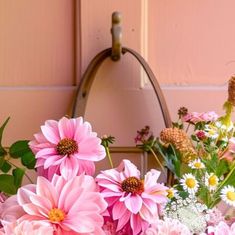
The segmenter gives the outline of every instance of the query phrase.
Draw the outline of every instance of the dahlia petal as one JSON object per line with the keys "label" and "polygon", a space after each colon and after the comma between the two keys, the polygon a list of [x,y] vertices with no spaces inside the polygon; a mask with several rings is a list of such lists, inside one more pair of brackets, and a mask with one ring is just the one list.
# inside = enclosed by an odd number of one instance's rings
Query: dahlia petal
{"label": "dahlia petal", "polygon": [[77,175],[79,168],[79,166],[76,158],[72,157],[66,157],[62,163],[61,162],[60,169],[61,175],[66,179],[70,179],[75,177]]}
{"label": "dahlia petal", "polygon": [[87,175],[91,175],[91,176],[95,174],[95,166],[94,162],[90,161],[82,160],[77,159],[79,167],[78,174],[79,175],[85,172]]}
{"label": "dahlia petal", "polygon": [[118,231],[122,229],[127,223],[130,219],[131,214],[128,210],[118,221],[117,227],[116,231]]}
{"label": "dahlia petal", "polygon": [[41,126],[41,130],[46,139],[50,142],[54,144],[57,144],[60,140],[58,134],[57,135],[56,130],[51,127],[47,126]]}
{"label": "dahlia petal", "polygon": [[42,197],[38,195],[34,195],[30,196],[30,199],[32,203],[36,206],[41,208],[48,212],[52,207],[53,209],[53,206],[50,200],[44,197]]}
{"label": "dahlia petal", "polygon": [[90,233],[94,231],[94,226],[91,222],[89,218],[89,217],[79,215],[79,223],[74,219],[73,218],[69,220],[67,219],[64,220],[63,223],[65,225],[72,230],[73,230],[79,233]]}
{"label": "dahlia petal", "polygon": [[121,192],[121,190],[120,185],[117,185],[110,182],[105,182],[104,180],[104,182],[101,180],[99,180],[99,185],[110,190],[114,192]]}
{"label": "dahlia petal", "polygon": [[142,204],[143,202],[141,197],[137,194],[135,195],[131,195],[130,197],[126,198],[124,202],[129,211],[130,211],[135,214],[137,214],[140,210],[142,206]]}
{"label": "dahlia petal", "polygon": [[55,148],[45,148],[43,149],[42,149],[37,152],[35,157],[38,158],[47,158],[48,156],[57,155],[56,150],[55,152]]}
{"label": "dahlia petal", "polygon": [[153,169],[151,169],[145,176],[144,182],[145,186],[146,187],[148,188],[156,184],[157,181],[161,173],[160,171]]}
{"label": "dahlia petal", "polygon": [[58,123],[59,134],[61,139],[68,138],[72,139],[74,138],[75,126],[74,119],[69,119],[65,117],[64,117],[60,119]]}
{"label": "dahlia petal", "polygon": [[142,228],[142,221],[139,216],[139,215],[132,214],[130,218],[130,224],[133,231],[133,234],[139,234]]}
{"label": "dahlia petal", "polygon": [[36,190],[36,186],[34,185],[28,185],[22,188],[19,188],[17,195],[17,200],[20,205],[27,204],[27,203],[31,203],[30,199],[29,199],[32,194],[33,196]]}
{"label": "dahlia petal", "polygon": [[58,165],[63,161],[65,157],[64,157],[60,155],[53,155],[55,156],[51,156],[45,160],[44,165],[44,169],[46,169],[50,167],[52,165]]}
{"label": "dahlia petal", "polygon": [[83,121],[81,117],[79,119],[81,120],[77,120],[77,124],[75,133],[74,138],[79,144],[82,140],[83,140],[87,138],[87,136],[91,136],[92,132],[93,134],[92,130],[91,125],[87,122],[82,123]]}
{"label": "dahlia petal", "polygon": [[54,207],[57,205],[58,198],[58,195],[54,187],[53,186],[46,178],[39,176],[37,179],[36,193],[40,196],[47,198],[51,203],[53,208]]}
{"label": "dahlia petal", "polygon": [[118,202],[115,203],[112,210],[112,215],[114,220],[116,220],[122,217],[127,210],[123,203],[122,203],[118,201]]}
{"label": "dahlia petal", "polygon": [[122,161],[118,168],[116,169],[122,170],[120,169],[124,169],[123,174],[124,172],[125,177],[131,177],[133,176],[139,178],[140,176],[140,172],[135,165],[128,160],[124,159],[126,160],[122,160]]}
{"label": "dahlia petal", "polygon": [[26,213],[32,216],[43,217],[39,211],[37,205],[36,207],[33,203],[30,203],[22,205],[23,208]]}

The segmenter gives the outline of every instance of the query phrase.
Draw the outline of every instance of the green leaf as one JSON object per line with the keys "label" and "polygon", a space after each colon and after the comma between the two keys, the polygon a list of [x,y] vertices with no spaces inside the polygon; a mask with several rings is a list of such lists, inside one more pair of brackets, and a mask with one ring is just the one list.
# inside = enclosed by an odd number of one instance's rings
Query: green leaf
{"label": "green leaf", "polygon": [[4,157],[0,157],[0,170],[3,165],[5,161]]}
{"label": "green leaf", "polygon": [[14,143],[10,146],[9,152],[11,157],[14,158],[19,158],[21,157],[28,152],[31,152],[31,150],[28,145],[29,140],[22,140],[18,141]]}
{"label": "green leaf", "polygon": [[229,166],[227,161],[225,160],[220,160],[218,167],[217,166],[215,174],[219,177],[219,178],[225,174],[229,171]]}
{"label": "green leaf", "polygon": [[0,128],[0,144],[1,150],[3,148],[2,144],[2,140],[3,132],[10,118],[9,116]]}
{"label": "green leaf", "polygon": [[36,160],[34,154],[31,152],[33,151],[29,152],[28,152],[23,155],[21,159],[21,163],[29,169],[34,169],[36,162]]}
{"label": "green leaf", "polygon": [[7,193],[5,194],[9,194],[11,195],[16,194],[17,190],[14,184],[14,177],[11,175],[4,174],[0,175],[0,191]]}
{"label": "green leaf", "polygon": [[6,173],[13,167],[6,161],[4,161],[2,167],[1,168],[2,172]]}
{"label": "green leaf", "polygon": [[24,174],[25,174],[25,170],[21,168],[15,168],[12,172],[13,177],[14,175],[14,184],[17,189],[20,187],[21,187],[22,182]]}

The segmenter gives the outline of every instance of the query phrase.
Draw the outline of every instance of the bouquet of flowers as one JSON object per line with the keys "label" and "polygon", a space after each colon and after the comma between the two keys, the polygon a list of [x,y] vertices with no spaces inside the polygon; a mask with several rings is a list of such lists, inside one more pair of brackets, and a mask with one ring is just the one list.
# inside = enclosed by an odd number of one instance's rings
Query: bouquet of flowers
{"label": "bouquet of flowers", "polygon": [[[98,137],[96,133],[92,131],[91,125],[82,118],[70,118],[64,117],[59,120],[47,120],[31,141],[22,140],[14,143],[8,148],[1,146],[3,133],[9,119],[0,128],[0,192],[0,215],[1,223],[0,234],[13,235],[147,235],[185,235],[189,234],[226,235],[235,234],[235,217],[232,209],[226,210],[226,205],[235,207],[235,131],[231,116],[235,102],[235,77],[229,81],[229,96],[224,105],[225,115],[219,117],[215,112],[189,113],[187,109],[183,107],[178,110],[179,119],[169,128],[162,130],[159,137],[154,137],[148,126],[137,132],[136,142],[138,147],[154,156],[162,171],[151,169],[142,177],[136,166],[127,159],[123,159],[118,166],[113,166],[108,146],[113,143],[114,138],[110,136]],[[95,176],[95,162],[102,160],[107,156],[109,160],[111,168],[100,172]],[[34,183],[27,174],[27,169],[35,169],[37,177]],[[168,179],[166,184],[157,182],[161,173],[166,174]],[[31,184],[21,185],[24,176],[30,180]],[[18,159],[19,164],[12,163],[12,159]]]}

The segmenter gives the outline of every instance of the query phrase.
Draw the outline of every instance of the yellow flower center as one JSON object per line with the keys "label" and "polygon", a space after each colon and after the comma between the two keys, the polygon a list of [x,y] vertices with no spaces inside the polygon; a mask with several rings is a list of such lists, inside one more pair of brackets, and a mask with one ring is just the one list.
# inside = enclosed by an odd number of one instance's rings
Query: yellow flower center
{"label": "yellow flower center", "polygon": [[70,155],[75,153],[79,150],[77,142],[74,140],[69,138],[65,138],[61,140],[60,141],[57,145],[56,148],[57,153],[60,155]]}
{"label": "yellow flower center", "polygon": [[195,162],[194,165],[195,168],[202,168],[202,166],[201,162]]}
{"label": "yellow flower center", "polygon": [[185,184],[186,184],[188,188],[194,188],[196,186],[196,182],[194,178],[187,178],[185,182]]}
{"label": "yellow flower center", "polygon": [[210,186],[216,186],[218,182],[217,177],[216,175],[213,175],[209,177],[208,182]]}
{"label": "yellow flower center", "polygon": [[168,194],[167,195],[168,198],[170,199],[174,197],[174,190],[173,189],[169,189],[167,190],[166,190]]}
{"label": "yellow flower center", "polygon": [[49,220],[52,222],[59,222],[63,221],[65,217],[65,213],[60,209],[56,208],[54,208],[50,210],[48,214]]}
{"label": "yellow flower center", "polygon": [[135,194],[141,194],[144,190],[144,186],[143,181],[142,181],[139,179],[135,177],[130,177],[126,179],[121,183],[121,187],[124,192]]}
{"label": "yellow flower center", "polygon": [[235,192],[229,191],[228,191],[226,195],[229,200],[231,201],[235,201]]}

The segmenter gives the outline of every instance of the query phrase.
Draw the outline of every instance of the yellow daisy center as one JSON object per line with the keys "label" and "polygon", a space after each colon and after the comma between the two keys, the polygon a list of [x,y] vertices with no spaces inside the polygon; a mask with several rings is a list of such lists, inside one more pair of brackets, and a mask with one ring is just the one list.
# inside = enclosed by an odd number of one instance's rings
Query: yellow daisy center
{"label": "yellow daisy center", "polygon": [[130,178],[126,178],[121,184],[121,187],[124,192],[135,194],[141,194],[144,190],[144,186],[143,181],[142,181],[139,179],[135,177],[128,177]]}
{"label": "yellow daisy center", "polygon": [[196,185],[196,180],[193,178],[188,178],[185,180],[185,184],[186,184],[188,188],[194,188]]}
{"label": "yellow daisy center", "polygon": [[167,190],[166,190],[168,194],[167,195],[168,198],[170,199],[174,197],[174,193],[173,189],[169,189]]}
{"label": "yellow daisy center", "polygon": [[235,201],[235,192],[229,191],[226,193],[227,198],[231,201]]}
{"label": "yellow daisy center", "polygon": [[210,186],[216,186],[218,182],[217,183],[217,179],[216,175],[213,175],[209,177],[208,182]]}
{"label": "yellow daisy center", "polygon": [[74,140],[69,138],[65,138],[61,140],[60,140],[56,147],[56,150],[59,155],[70,155],[75,153],[79,150],[77,142]]}
{"label": "yellow daisy center", "polygon": [[202,166],[201,162],[195,162],[194,165],[195,168],[201,168]]}
{"label": "yellow daisy center", "polygon": [[49,220],[52,222],[60,222],[64,220],[65,218],[65,214],[62,210],[57,208],[54,208],[50,210],[48,214]]}

